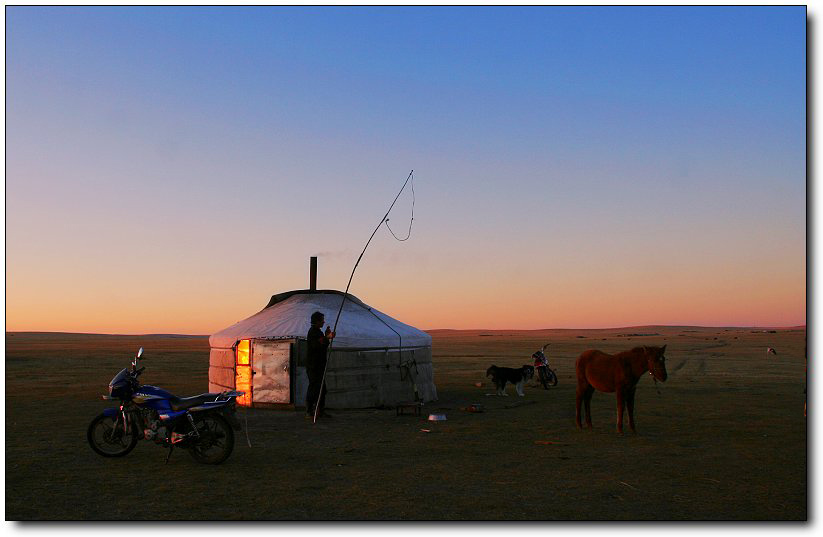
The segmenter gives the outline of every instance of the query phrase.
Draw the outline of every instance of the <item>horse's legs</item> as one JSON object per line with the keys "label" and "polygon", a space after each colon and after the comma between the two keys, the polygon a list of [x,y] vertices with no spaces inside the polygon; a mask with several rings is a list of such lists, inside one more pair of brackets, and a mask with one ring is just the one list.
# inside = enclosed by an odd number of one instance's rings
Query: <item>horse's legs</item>
{"label": "horse's legs", "polygon": [[621,435],[623,432],[623,424],[624,402],[625,394],[619,387],[616,392],[617,406],[617,432]]}
{"label": "horse's legs", "polygon": [[636,391],[633,387],[627,394],[626,400],[628,413],[629,423],[632,432],[636,432],[634,417],[634,413],[635,393]]}
{"label": "horse's legs", "polygon": [[578,383],[576,391],[576,413],[575,418],[577,427],[582,430],[581,415],[581,404],[582,404],[585,391],[585,387],[579,382]]}
{"label": "horse's legs", "polygon": [[591,410],[590,404],[594,392],[594,388],[589,384],[584,395],[584,400],[586,419],[586,423],[589,429],[593,428],[592,427]]}

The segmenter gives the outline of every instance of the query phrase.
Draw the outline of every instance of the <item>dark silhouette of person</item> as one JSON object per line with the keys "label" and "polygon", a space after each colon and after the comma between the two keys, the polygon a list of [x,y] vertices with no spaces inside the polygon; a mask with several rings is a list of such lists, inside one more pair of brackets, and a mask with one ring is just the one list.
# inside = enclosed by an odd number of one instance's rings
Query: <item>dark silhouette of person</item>
{"label": "dark silhouette of person", "polygon": [[307,336],[308,350],[306,364],[306,370],[309,382],[306,397],[306,405],[307,417],[313,417],[316,409],[318,417],[331,417],[324,412],[326,389],[323,379],[324,372],[326,367],[328,347],[336,334],[327,326],[324,334],[321,329],[325,321],[323,313],[316,311],[310,316],[311,324]]}

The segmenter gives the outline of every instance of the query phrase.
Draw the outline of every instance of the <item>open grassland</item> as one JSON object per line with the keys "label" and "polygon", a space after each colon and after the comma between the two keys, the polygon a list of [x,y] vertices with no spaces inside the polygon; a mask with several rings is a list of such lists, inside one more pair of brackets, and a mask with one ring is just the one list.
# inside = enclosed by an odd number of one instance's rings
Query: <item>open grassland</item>
{"label": "open grassland", "polygon": [[[86,445],[86,426],[107,404],[99,399],[111,378],[142,345],[147,369],[141,379],[186,397],[207,389],[208,347],[207,337],[132,336],[8,333],[6,340],[6,520],[805,520],[807,516],[807,429],[803,409],[805,328],[768,332],[734,328],[645,327],[604,330],[489,331],[433,331],[433,356],[439,401],[426,405],[423,418],[396,415],[393,410],[337,410],[333,418],[313,426],[299,411],[247,410],[250,448],[240,432],[233,455],[219,467],[199,465],[181,449],[164,465],[165,449],[143,441],[124,459],[104,459]],[[578,431],[574,424],[574,360],[585,349],[596,348],[612,353],[641,345],[667,345],[668,382],[656,386],[648,375],[640,380],[637,391],[637,434],[616,435],[614,395],[596,393],[592,402],[594,430]],[[490,364],[516,367],[529,362],[530,354],[548,340],[550,365],[558,372],[559,385],[548,390],[527,386],[525,396],[496,397],[483,374]],[[446,422],[423,421],[428,412],[446,413]],[[483,404],[485,413],[470,413],[462,409],[473,402]],[[766,355],[766,347],[776,348],[777,355]]]}

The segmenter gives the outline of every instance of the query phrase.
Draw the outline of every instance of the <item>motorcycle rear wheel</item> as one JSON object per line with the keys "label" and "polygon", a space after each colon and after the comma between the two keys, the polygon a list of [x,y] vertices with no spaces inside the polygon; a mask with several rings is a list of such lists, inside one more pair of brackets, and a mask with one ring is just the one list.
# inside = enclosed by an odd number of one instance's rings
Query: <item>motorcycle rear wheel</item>
{"label": "motorcycle rear wheel", "polygon": [[195,425],[199,431],[200,437],[191,439],[187,447],[190,454],[197,462],[204,464],[219,464],[226,460],[233,451],[234,443],[234,434],[232,429],[223,417],[217,414],[208,414],[204,416],[198,416],[194,418]]}
{"label": "motorcycle rear wheel", "polygon": [[122,423],[118,423],[117,416],[108,416],[101,414],[92,420],[87,430],[87,439],[92,449],[98,454],[104,457],[121,457],[126,455],[136,446],[138,439],[136,428],[132,425],[127,432],[123,430]]}

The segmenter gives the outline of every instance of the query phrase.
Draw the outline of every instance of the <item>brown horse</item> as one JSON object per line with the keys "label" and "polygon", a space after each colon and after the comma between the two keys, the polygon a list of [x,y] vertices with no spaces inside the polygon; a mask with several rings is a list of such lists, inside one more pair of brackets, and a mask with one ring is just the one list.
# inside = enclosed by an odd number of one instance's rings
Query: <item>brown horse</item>
{"label": "brown horse", "polygon": [[623,422],[624,402],[628,408],[629,424],[632,431],[636,432],[634,420],[634,406],[636,383],[647,370],[653,378],[662,382],[666,381],[667,377],[664,354],[666,346],[661,347],[638,347],[612,355],[596,350],[585,350],[576,360],[577,387],[576,392],[576,422],[578,428],[582,428],[581,419],[581,403],[585,402],[586,423],[588,427],[592,428],[590,404],[595,389],[602,392],[615,392],[617,401],[617,433],[623,433]]}

